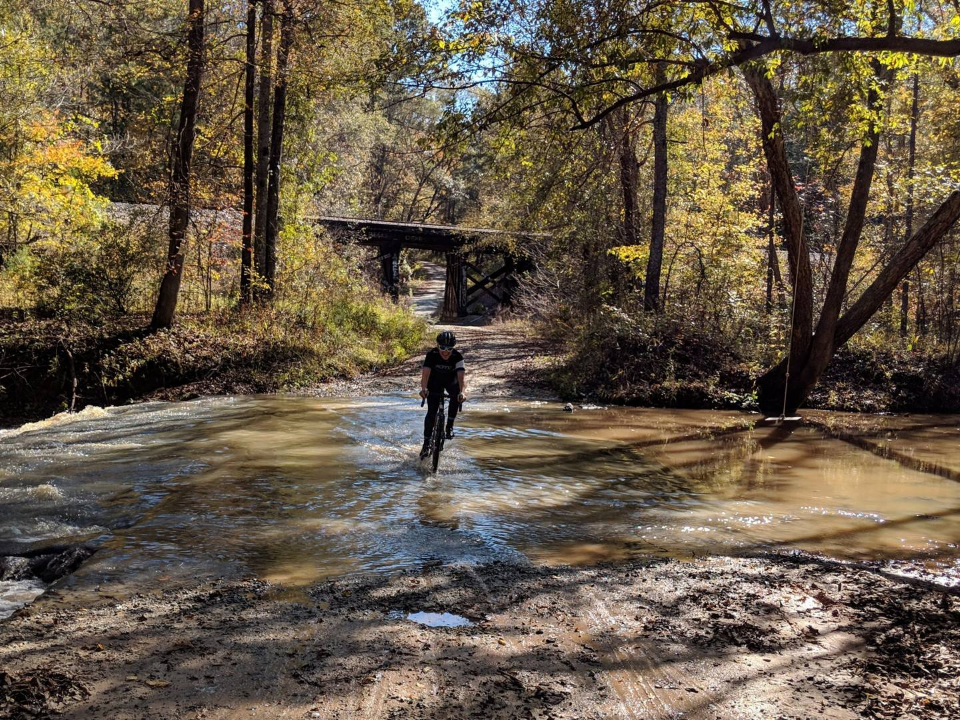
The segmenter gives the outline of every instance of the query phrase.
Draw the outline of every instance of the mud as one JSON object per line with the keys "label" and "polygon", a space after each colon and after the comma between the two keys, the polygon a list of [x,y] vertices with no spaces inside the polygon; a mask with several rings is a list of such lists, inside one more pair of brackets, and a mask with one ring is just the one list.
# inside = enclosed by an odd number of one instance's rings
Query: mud
{"label": "mud", "polygon": [[[15,692],[26,684],[57,686],[43,712],[63,711],[71,718],[534,718],[797,717],[957,717],[960,712],[960,619],[956,594],[919,583],[896,582],[867,570],[825,562],[774,557],[750,559],[708,558],[695,563],[661,560],[582,569],[494,565],[434,567],[388,577],[343,579],[293,593],[256,580],[221,582],[123,599],[104,593],[100,602],[84,609],[61,604],[55,592],[0,626],[0,715],[31,718],[41,695]],[[458,614],[474,623],[468,626],[430,628],[406,618],[417,612]]]}

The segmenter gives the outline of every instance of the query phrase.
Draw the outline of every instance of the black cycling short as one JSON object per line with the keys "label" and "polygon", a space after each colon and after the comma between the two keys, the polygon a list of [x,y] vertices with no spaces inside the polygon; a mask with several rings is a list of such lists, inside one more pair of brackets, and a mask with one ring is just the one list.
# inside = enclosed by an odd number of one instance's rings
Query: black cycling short
{"label": "black cycling short", "polygon": [[[424,437],[429,439],[443,395],[439,392],[434,392],[430,391],[428,395],[427,400],[428,411],[424,421]],[[447,386],[446,390],[450,397],[447,415],[447,423],[448,427],[452,426],[459,408],[459,399],[460,389],[459,382],[455,382]]]}

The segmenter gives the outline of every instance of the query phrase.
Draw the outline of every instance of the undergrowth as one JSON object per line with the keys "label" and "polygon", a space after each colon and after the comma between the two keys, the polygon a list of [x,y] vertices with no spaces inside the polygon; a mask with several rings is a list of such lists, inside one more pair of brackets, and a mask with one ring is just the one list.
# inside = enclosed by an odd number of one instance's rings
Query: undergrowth
{"label": "undergrowth", "polygon": [[[547,380],[564,399],[660,407],[756,410],[755,379],[778,358],[771,350],[780,347],[772,338],[754,338],[748,333],[735,337],[701,325],[690,319],[665,316],[645,317],[618,312],[603,312],[589,320],[563,327],[563,343],[567,351],[548,374]],[[804,407],[869,412],[960,412],[960,363],[933,348],[923,352],[881,343],[869,338],[856,338],[839,350]],[[558,333],[558,325],[550,324],[542,332],[555,337]]]}
{"label": "undergrowth", "polygon": [[148,332],[148,316],[120,316],[97,326],[79,321],[29,319],[0,325],[0,416],[8,420],[33,418],[72,407],[77,410],[88,404],[109,405],[152,396],[173,398],[209,394],[286,391],[337,377],[352,376],[378,366],[398,363],[420,348],[427,326],[402,308],[373,297],[368,301],[352,298],[333,302],[307,317],[284,304],[242,312],[224,312],[180,317],[172,329]]}

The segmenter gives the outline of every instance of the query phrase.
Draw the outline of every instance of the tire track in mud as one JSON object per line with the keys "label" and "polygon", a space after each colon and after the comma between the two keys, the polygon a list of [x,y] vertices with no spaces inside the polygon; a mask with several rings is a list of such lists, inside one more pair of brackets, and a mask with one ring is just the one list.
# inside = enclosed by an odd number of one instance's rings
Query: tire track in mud
{"label": "tire track in mud", "polygon": [[713,703],[714,698],[690,676],[679,669],[655,650],[653,645],[642,638],[637,630],[622,631],[626,624],[612,613],[603,599],[593,596],[584,598],[581,593],[580,618],[575,625],[581,634],[579,642],[592,650],[598,655],[605,684],[612,690],[617,700],[616,706],[608,708],[615,716],[629,718],[700,718],[699,708]]}

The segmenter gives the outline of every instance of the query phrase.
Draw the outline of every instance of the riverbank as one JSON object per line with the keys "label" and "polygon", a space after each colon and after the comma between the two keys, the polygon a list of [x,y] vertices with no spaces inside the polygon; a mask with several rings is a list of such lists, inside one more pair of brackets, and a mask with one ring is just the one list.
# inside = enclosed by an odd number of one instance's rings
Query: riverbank
{"label": "riverbank", "polygon": [[[554,366],[546,378],[563,399],[641,406],[710,409],[756,409],[755,379],[780,358],[778,346],[767,340],[756,343],[737,341],[679,320],[665,319],[659,324],[600,325],[571,331],[563,360]],[[855,340],[840,348],[802,408],[864,413],[960,413],[960,361],[930,349],[924,352],[903,349],[895,343],[859,343]]]}
{"label": "riverbank", "polygon": [[154,400],[182,400],[211,395],[273,393],[314,385],[336,377],[356,376],[381,366],[393,366],[421,348],[427,324],[404,309],[379,301],[367,303],[345,303],[326,309],[330,316],[303,318],[283,308],[254,309],[242,315],[230,312],[180,317],[173,329],[150,332],[148,316],[129,315],[98,324],[33,319],[0,322],[0,424],[12,426],[45,418],[62,411]]}
{"label": "riverbank", "polygon": [[[421,355],[438,331],[454,330],[467,359],[471,394],[492,397],[509,396],[648,407],[755,410],[753,381],[761,369],[705,336],[691,333],[638,341],[618,337],[566,343],[521,320],[485,324],[481,317],[454,324],[425,325],[439,301],[442,282],[431,277],[419,284],[409,305],[417,317],[401,307],[389,312],[379,305],[347,322],[347,329],[334,331],[299,326],[294,318],[267,312],[242,318],[232,315],[184,318],[170,331],[147,333],[148,317],[129,316],[98,326],[50,321],[0,322],[0,422],[7,427],[42,419],[62,410],[154,400],[184,400],[203,396],[286,392],[320,397],[412,392],[417,388]],[[946,360],[909,353],[843,347],[812,394],[804,408],[869,413],[960,412],[960,366]]]}
{"label": "riverbank", "polygon": [[[960,709],[960,610],[956,593],[898,581],[864,569],[801,558],[705,558],[692,562],[659,559],[583,569],[502,565],[426,567],[420,572],[325,582],[301,591],[285,591],[256,580],[204,583],[196,587],[113,598],[105,588],[96,604],[77,609],[54,593],[0,625],[0,715],[21,719],[59,710],[74,718],[452,718],[721,717],[956,717]],[[467,625],[434,628],[417,622],[418,613],[451,613]]]}
{"label": "riverbank", "polygon": [[[889,563],[871,569],[802,557],[733,558],[688,552],[689,562],[653,557],[587,567],[528,566],[518,552],[485,555],[514,561],[457,564],[482,554],[479,539],[533,519],[571,535],[553,536],[560,562],[618,557],[596,532],[605,508],[627,522],[629,537],[655,541],[629,508],[663,509],[642,520],[681,538],[722,510],[697,500],[715,484],[745,498],[741,528],[784,514],[764,511],[762,497],[784,491],[795,467],[811,466],[831,484],[830,496],[841,511],[864,507],[837,499],[835,470],[877,478],[876,457],[864,469],[840,457],[835,465],[815,465],[828,451],[804,432],[743,431],[754,416],[704,418],[676,411],[656,419],[643,410],[631,424],[619,409],[564,412],[558,404],[499,402],[472,410],[449,457],[468,469],[480,460],[482,443],[496,448],[496,461],[471,474],[422,475],[415,466],[417,404],[409,401],[420,363],[416,357],[355,384],[334,383],[317,390],[350,396],[403,391],[407,396],[366,399],[373,415],[348,414],[351,441],[324,433],[344,426],[331,401],[224,398],[153,411],[145,407],[104,412],[133,415],[132,427],[106,419],[91,435],[32,438],[23,452],[47,454],[59,447],[85,448],[75,466],[50,468],[49,475],[87,473],[104,485],[107,473],[90,467],[101,452],[116,475],[147,480],[140,493],[160,501],[134,522],[118,524],[112,541],[76,574],[0,625],[0,716],[23,718],[60,712],[75,718],[430,718],[749,717],[954,717],[960,641],[956,591],[889,576]],[[550,391],[541,382],[552,356],[519,324],[456,329],[471,363],[471,392],[481,397]],[[836,529],[841,544],[868,539],[874,549],[887,525],[904,534],[928,516],[900,507]],[[417,557],[412,570],[360,574],[326,583],[302,579],[315,569],[334,567],[363,550],[387,560]],[[207,581],[202,557],[240,558],[256,578]],[[472,624],[432,629],[417,623],[415,613],[451,613]],[[881,433],[884,453],[911,451],[916,437],[900,448],[883,428],[856,429],[862,445]],[[565,486],[579,462],[590,466],[583,488]],[[822,507],[803,516],[818,530],[827,520]],[[817,485],[806,483],[802,503],[824,495]],[[629,473],[648,471],[650,494]],[[792,536],[806,536],[803,519],[794,517]],[[957,503],[947,499],[941,519],[949,522]],[[129,576],[127,557],[140,559],[138,575]],[[162,470],[172,447],[182,460]],[[110,495],[135,505],[138,492]],[[175,483],[148,485],[165,471]],[[593,430],[614,445],[590,444]],[[935,546],[911,556],[938,558]],[[946,446],[941,437],[923,456]],[[186,417],[167,426],[166,413]],[[391,510],[377,526],[378,508]],[[488,516],[477,506],[502,508]]]}

